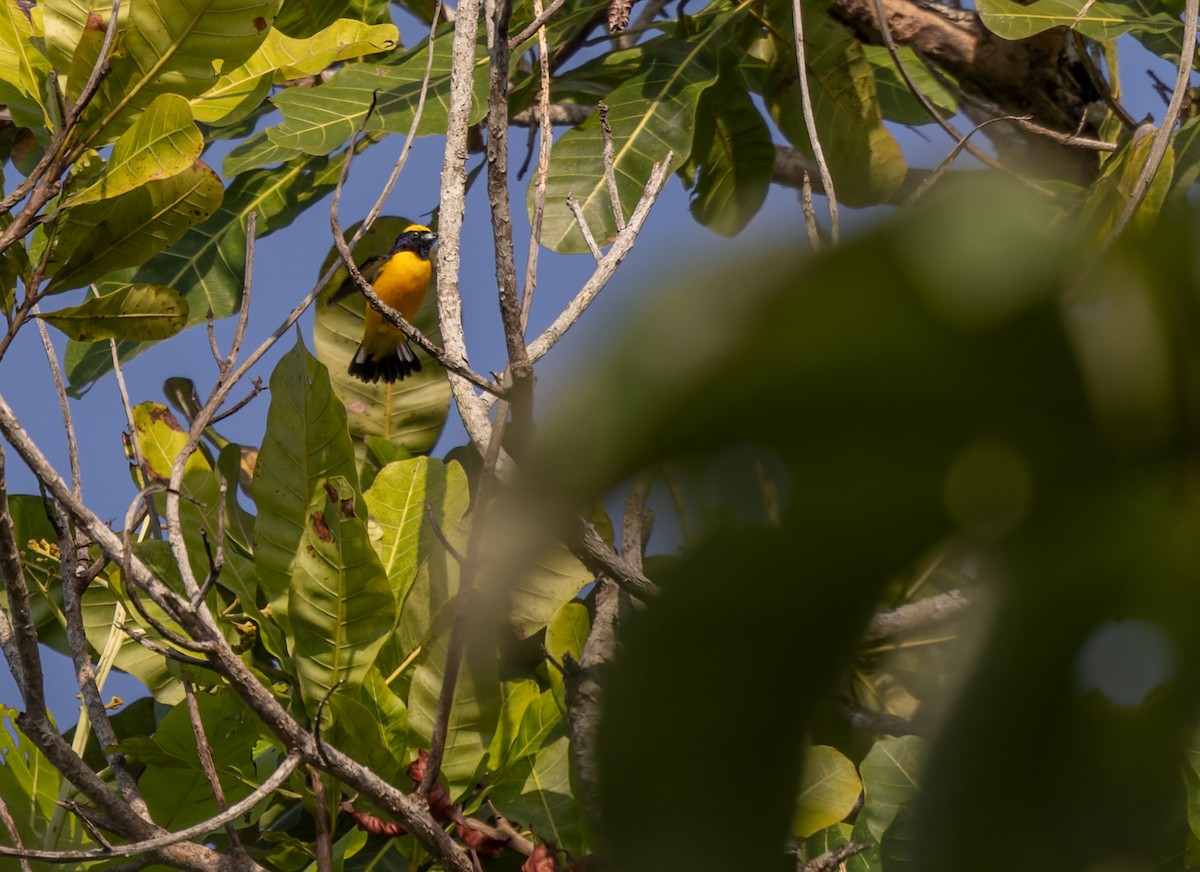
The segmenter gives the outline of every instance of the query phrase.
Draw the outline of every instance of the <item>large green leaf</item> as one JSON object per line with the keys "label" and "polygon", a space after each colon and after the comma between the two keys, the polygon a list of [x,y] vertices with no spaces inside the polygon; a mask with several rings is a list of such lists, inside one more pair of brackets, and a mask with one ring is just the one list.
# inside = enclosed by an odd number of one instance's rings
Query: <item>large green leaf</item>
{"label": "large green leaf", "polygon": [[1030,4],[1019,3],[1014,0],[979,0],[977,7],[984,24],[997,35],[1010,40],[1024,39],[1054,27],[1069,27],[1094,40],[1109,41],[1134,29],[1149,33],[1165,33],[1181,26],[1177,16],[1172,16],[1152,0],[1135,0],[1128,2],[1097,0],[1043,0]]}
{"label": "large green leaf", "polygon": [[[331,304],[330,297],[324,297],[317,303],[313,334],[314,353],[329,368],[333,389],[350,414],[350,431],[360,458],[365,457],[365,442],[372,437],[385,438],[411,455],[430,452],[440,435],[449,411],[451,395],[445,371],[418,348],[413,349],[422,362],[422,371],[390,385],[385,383],[368,384],[350,375],[348,369],[363,335],[365,300],[360,293],[352,293]],[[354,256],[359,262],[388,251],[397,235],[412,221],[387,215],[378,219],[357,247]],[[413,324],[434,342],[441,342],[435,294],[427,293]],[[347,275],[342,269],[334,277],[330,287],[339,288]],[[321,271],[332,263],[337,254],[330,254]]]}
{"label": "large green leaf", "polygon": [[[310,530],[312,512],[323,507],[327,498],[324,485],[335,476],[352,483],[357,480],[352,445],[347,431],[345,410],[330,389],[327,371],[305,348],[300,340],[280,361],[270,377],[271,399],[265,436],[260,450],[253,485],[254,501],[259,510],[255,526],[255,562],[261,583],[270,600],[273,614],[286,626],[294,563]],[[355,498],[355,515],[365,520],[365,504]]]}
{"label": "large green leaf", "polygon": [[366,764],[376,773],[393,784],[403,783],[405,763],[407,755],[407,713],[403,700],[390,689],[376,667],[368,672],[363,682],[356,686],[342,686],[330,697],[327,716],[322,726],[323,733],[335,746]]}
{"label": "large green leaf", "polygon": [[[431,528],[426,512],[431,513],[443,534],[463,546],[460,528],[470,500],[465,473],[457,463],[425,458],[413,458],[388,464],[378,474],[371,487],[364,495],[368,509],[380,532],[376,544],[391,588],[402,611],[410,607],[409,597],[420,566],[431,561],[444,564],[451,559]],[[400,660],[408,655],[406,651],[399,654]]]}
{"label": "large green leaf", "polygon": [[595,574],[589,570],[562,545],[558,543],[542,555],[529,563],[524,572],[513,580],[508,590],[508,622],[516,638],[527,638],[542,630],[561,608],[575,598],[583,587],[595,579]]}
{"label": "large green leaf", "polygon": [[17,125],[35,128],[43,126],[49,127],[49,120],[42,107],[45,84],[50,68],[49,60],[37,46],[35,30],[26,12],[15,2],[0,3],[0,101],[8,107]]}
{"label": "large green leaf", "polygon": [[735,70],[727,70],[712,88],[705,92],[696,121],[695,140],[689,164],[698,167],[690,210],[697,221],[722,235],[733,236],[740,232],[758,212],[765,199],[774,169],[775,151],[767,125]]}
{"label": "large green leaf", "polygon": [[[326,194],[336,183],[337,167],[331,168],[327,159],[304,156],[280,168],[246,173],[237,177],[226,192],[220,207],[208,220],[188,231],[178,242],[136,270],[122,275],[123,280],[171,286],[185,295],[189,305],[189,326],[204,322],[208,310],[217,318],[224,318],[238,312],[244,279],[246,215],[256,211],[259,238],[287,226],[305,207]],[[80,392],[112,368],[112,359],[108,344],[84,344],[71,342],[64,359],[73,391]],[[121,342],[118,351],[125,361],[151,346],[147,343]]]}
{"label": "large green leaf", "polygon": [[[833,178],[838,199],[850,206],[865,206],[886,202],[905,178],[906,168],[901,147],[883,124],[872,64],[865,58],[861,44],[846,29],[823,16],[805,14],[805,30],[809,85],[818,135]],[[781,64],[773,71],[777,81],[766,96],[769,108],[782,133],[797,147],[809,155],[813,154],[803,116],[801,95],[796,76],[794,53],[780,51]]]}
{"label": "large green leaf", "polygon": [[[687,40],[664,36],[644,45],[643,63],[639,71],[605,97],[613,136],[615,176],[625,218],[639,200],[653,165],[672,152],[671,169],[677,168],[690,156],[697,105],[703,92],[717,80],[719,48],[729,38],[729,27],[740,13],[718,16],[703,31]],[[568,195],[577,199],[592,235],[603,246],[617,231],[604,174],[602,133],[597,112],[584,122],[561,137],[554,145],[547,182],[542,244],[559,253],[577,253],[589,250],[570,210],[564,205]],[[530,186],[527,203],[532,210],[534,191]]]}
{"label": "large green leaf", "polygon": [[91,296],[82,304],[44,313],[40,317],[77,341],[92,342],[107,339],[128,339],[150,341],[165,339],[179,332],[186,323],[188,311],[187,301],[172,288],[156,285],[137,284],[124,286],[113,292],[99,296]]}
{"label": "large green leaf", "polygon": [[370,541],[364,508],[351,479],[332,475],[319,482],[324,501],[310,502],[298,550],[293,561],[287,608],[294,635],[294,657],[302,694],[311,715],[337,687],[353,688],[363,682],[395,621],[396,604],[384,571]]}
{"label": "large green leaf", "polygon": [[256,108],[266,96],[273,82],[290,80],[317,74],[336,62],[392,50],[398,42],[398,32],[393,24],[369,25],[362,22],[343,19],[331,23],[318,33],[303,39],[294,39],[273,28],[256,53],[240,66],[224,74],[212,88],[191,101],[197,120],[210,124],[228,125],[240,120]]}
{"label": "large green leaf", "polygon": [[[95,145],[111,142],[160,94],[171,93],[190,98],[208,90],[217,82],[220,70],[239,67],[259,48],[271,28],[281,0],[201,0],[192,6],[160,0],[142,0],[121,7],[121,41],[109,60],[108,70],[96,95],[84,113],[85,136],[97,136]],[[73,52],[90,21],[104,25],[109,8],[103,4],[86,4],[77,0],[52,0],[46,11],[47,38],[53,56]],[[72,78],[71,87],[77,89],[82,83]]]}
{"label": "large green leaf", "polygon": [[[167,178],[150,181],[116,198],[83,204],[68,209],[60,220],[52,263],[61,263],[47,289],[51,293],[81,287],[117,270],[145,263],[151,256],[178,241],[191,228],[209,218],[221,203],[224,189],[218,176],[202,162],[196,161],[183,171]],[[169,282],[145,282],[169,286]]]}
{"label": "large green leaf", "polygon": [[532,829],[539,840],[549,841],[579,857],[586,852],[582,811],[572,792],[570,781],[570,742],[564,734],[541,747],[536,756],[524,758],[516,763],[493,786],[489,799],[506,818],[519,822]]}
{"label": "large green leaf", "polygon": [[502,702],[495,735],[489,751],[488,767],[491,780],[517,762],[537,753],[556,728],[562,723],[564,712],[556,700],[552,691],[542,691],[535,681],[527,679],[505,682],[502,687]]}
{"label": "large green leaf", "polygon": [[146,110],[117,140],[102,174],[84,189],[72,190],[66,201],[69,207],[101,200],[110,200],[151,181],[168,178],[186,170],[200,157],[204,146],[203,138],[193,119],[187,101],[176,94],[161,94],[149,105]]}
{"label": "large green leaf", "polygon": [[[136,759],[143,756],[149,764],[139,779],[139,787],[156,820],[166,826],[178,829],[195,824],[217,813],[213,792],[197,754],[196,737],[187,706],[177,705],[166,713],[152,739],[130,741],[130,755]],[[197,693],[196,701],[215,767],[227,801],[232,804],[248,794],[257,782],[252,752],[259,735],[259,722],[238,696],[226,687],[214,693]]]}
{"label": "large green leaf", "polygon": [[[362,125],[368,111],[375,107],[365,126],[366,131],[408,132],[420,96],[428,55],[426,44],[422,43],[406,54],[393,66],[364,63],[347,65],[322,87],[311,89],[290,89],[271,99],[284,116],[283,123],[266,131],[270,141],[279,146],[317,155],[329,154],[346,142]],[[427,96],[416,134],[428,135],[444,131],[447,118],[451,59],[450,31],[445,27],[436,38]],[[482,34],[476,56],[472,121],[478,120],[485,111],[488,61]]]}
{"label": "large green leaf", "polygon": [[862,790],[862,784],[852,762],[836,749],[828,746],[818,745],[807,748],[805,752],[801,788],[793,825],[793,836],[805,838],[844,819],[854,810]]}
{"label": "large green leaf", "polygon": [[[468,644],[459,674],[447,727],[447,735],[441,771],[449,786],[451,799],[455,801],[474,786],[486,761],[488,749],[493,739],[500,708],[500,683],[496,658],[480,650],[479,646]],[[449,631],[445,630],[427,642],[416,662],[408,697],[408,721],[414,744],[427,749],[430,744],[438,699],[444,683]]]}
{"label": "large green leaf", "polygon": [[865,796],[863,808],[860,815],[875,840],[881,839],[904,804],[916,797],[921,781],[921,769],[925,745],[924,739],[914,736],[881,738],[871,749],[860,765],[863,789]]}

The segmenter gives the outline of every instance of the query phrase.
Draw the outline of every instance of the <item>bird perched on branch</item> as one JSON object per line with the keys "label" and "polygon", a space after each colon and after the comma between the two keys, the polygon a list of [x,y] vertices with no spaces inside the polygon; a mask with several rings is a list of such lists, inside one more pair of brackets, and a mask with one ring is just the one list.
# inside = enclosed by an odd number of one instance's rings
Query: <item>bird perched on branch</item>
{"label": "bird perched on branch", "polygon": [[[427,291],[432,274],[431,251],[437,237],[428,227],[414,224],[406,227],[399,235],[388,253],[369,258],[359,266],[359,270],[385,304],[398,311],[405,320],[411,323],[419,309]],[[367,383],[393,383],[421,370],[421,364],[402,331],[388,323],[368,302],[365,313],[363,338],[348,368],[351,375]],[[351,276],[328,301],[332,304],[355,290],[357,286]]]}

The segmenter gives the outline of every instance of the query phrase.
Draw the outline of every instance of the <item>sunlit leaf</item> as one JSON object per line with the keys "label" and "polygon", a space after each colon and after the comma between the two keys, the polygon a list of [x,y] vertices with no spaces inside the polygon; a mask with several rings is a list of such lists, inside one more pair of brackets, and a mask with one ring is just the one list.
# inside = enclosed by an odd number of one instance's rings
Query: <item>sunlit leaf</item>
{"label": "sunlit leaf", "polygon": [[[160,93],[173,93],[185,98],[199,95],[215,85],[222,67],[237,68],[259,48],[273,24],[281,0],[210,0],[194,7],[155,0],[143,0],[137,3],[123,4],[120,15],[122,36],[118,51],[114,51],[98,92],[84,113],[83,128],[87,135],[98,135],[97,144],[114,141]],[[47,39],[53,55],[72,52],[89,21],[103,26],[110,12],[107,6],[94,9],[65,0],[50,3],[46,15]],[[77,89],[83,84],[72,80],[71,87]]]}
{"label": "sunlit leaf", "polygon": [[915,736],[885,738],[877,741],[860,765],[860,770],[865,798],[861,816],[873,837],[877,840],[886,832],[902,806],[916,796],[921,782],[921,769],[925,746],[924,740]]}
{"label": "sunlit leaf", "polygon": [[[382,130],[395,133],[407,133],[420,98],[428,53],[423,43],[408,53],[393,66],[364,63],[346,65],[327,83],[316,89],[290,89],[271,99],[284,116],[284,122],[267,130],[268,139],[276,145],[318,155],[329,154],[347,141],[363,124],[364,117],[373,109],[364,129],[368,132]],[[451,43],[449,31],[444,29],[436,39],[428,89],[417,135],[444,132],[448,110]],[[481,34],[474,74],[475,98],[470,119],[477,120],[484,113],[487,82],[487,57]],[[244,169],[255,164],[244,159],[239,165]]]}
{"label": "sunlit leaf", "polygon": [[67,201],[68,205],[74,206],[99,200],[110,200],[148,182],[171,177],[189,168],[200,156],[203,149],[203,139],[193,120],[187,101],[175,94],[163,94],[156,98],[139,118],[118,138],[102,175],[85,188],[72,190]]}
{"label": "sunlit leaf", "polygon": [[1054,27],[1069,27],[1094,40],[1107,42],[1133,29],[1162,33],[1179,27],[1179,20],[1152,2],[1109,2],[1093,0],[1040,0],[1028,5],[1009,0],[979,0],[977,6],[982,20],[989,30],[1006,39],[1024,39]]}
{"label": "sunlit leaf", "polygon": [[321,31],[303,39],[291,38],[278,29],[272,29],[258,51],[242,65],[221,76],[213,87],[191,101],[197,120],[210,124],[230,125],[244,117],[262,102],[274,81],[289,80],[317,74],[336,62],[391,50],[397,45],[398,33],[394,25],[386,24],[373,26],[357,21],[343,19],[331,23]]}
{"label": "sunlit leaf", "polygon": [[862,789],[862,784],[852,762],[837,750],[828,746],[816,745],[805,750],[800,793],[793,825],[793,836],[805,838],[844,819],[855,807]]}

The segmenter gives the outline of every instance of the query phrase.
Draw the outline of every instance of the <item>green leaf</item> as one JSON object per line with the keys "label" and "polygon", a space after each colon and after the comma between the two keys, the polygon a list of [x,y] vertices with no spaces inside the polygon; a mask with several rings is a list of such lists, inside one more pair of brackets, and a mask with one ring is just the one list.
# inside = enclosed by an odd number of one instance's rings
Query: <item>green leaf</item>
{"label": "green leaf", "polygon": [[[639,200],[654,163],[663,160],[671,152],[671,169],[676,169],[688,158],[692,145],[694,120],[701,94],[716,81],[718,73],[718,49],[729,37],[729,25],[741,13],[720,16],[703,31],[688,40],[662,36],[645,45],[642,68],[606,97],[614,147],[614,167],[623,210],[627,216]],[[542,244],[559,253],[580,253],[589,250],[571,212],[563,205],[569,195],[577,199],[594,238],[602,247],[617,231],[604,175],[602,135],[598,113],[594,114],[557,140],[552,153],[546,191],[547,207],[543,227]],[[534,192],[531,185],[527,200],[532,210]]]}
{"label": "green leaf", "polygon": [[[176,244],[161,252],[143,266],[125,276],[124,280],[172,286],[186,296],[189,306],[189,326],[204,322],[210,309],[215,319],[227,317],[239,311],[244,280],[246,217],[251,210],[257,213],[259,239],[290,224],[301,211],[336,185],[336,168],[331,171],[326,158],[303,157],[280,168],[242,174],[231,184],[216,212],[206,222],[190,229]],[[113,368],[108,343],[97,345],[70,343],[66,355],[66,367],[73,391],[78,393]],[[147,343],[121,342],[118,349],[122,359],[127,360],[151,346]]]}
{"label": "green leaf", "polygon": [[[162,642],[156,630],[144,621],[129,602],[115,590],[112,582],[98,581],[89,586],[83,595],[82,614],[85,633],[91,646],[98,651],[102,651],[113,633],[121,640],[114,664],[119,669],[137,678],[160,704],[172,706],[183,701],[183,689],[176,675],[172,673],[164,657],[149,650],[126,637],[122,630],[114,625],[114,618],[119,604],[124,614],[124,622],[140,628],[148,637]],[[150,613],[170,626],[175,626],[160,609],[143,596],[142,600]],[[170,561],[171,557],[165,544],[157,542],[159,556]],[[147,553],[144,544],[138,555],[145,560]]]}
{"label": "green leaf", "polygon": [[[168,482],[173,464],[188,440],[187,432],[174,415],[163,403],[145,402],[136,406],[133,411],[135,433],[145,466],[145,473],[148,481]],[[202,453],[196,452],[189,457],[185,470],[210,468]]]}
{"label": "green leaf", "polygon": [[540,749],[535,757],[526,757],[512,766],[508,773],[496,782],[489,799],[503,815],[532,829],[539,840],[551,841],[577,857],[586,853],[582,811],[571,790],[570,777],[570,742],[564,734]]}
{"label": "green leaf", "polygon": [[[916,98],[901,75],[886,47],[862,44],[861,48],[865,58],[873,67],[880,110],[885,119],[907,125],[934,124],[934,120]],[[928,68],[909,46],[900,46],[898,53],[907,73],[922,94],[946,117],[953,117],[958,111],[958,99]]]}
{"label": "green leaf", "polygon": [[339,686],[353,688],[364,680],[395,621],[396,605],[385,574],[368,536],[364,507],[351,478],[331,476],[320,482],[324,502],[311,503],[292,569],[287,608],[294,635],[294,656],[300,687],[310,714]]}
{"label": "green leaf", "polygon": [[1043,0],[1027,5],[1010,0],[979,0],[977,6],[981,19],[987,28],[1003,38],[1013,40],[1024,39],[1055,27],[1069,27],[1094,40],[1106,42],[1135,29],[1150,33],[1166,33],[1180,26],[1178,19],[1153,2],[1106,2],[1102,0]]}
{"label": "green leaf", "polygon": [[[159,94],[172,93],[188,99],[203,93],[216,84],[220,70],[239,67],[259,48],[270,29],[281,0],[209,0],[191,7],[162,0],[142,0],[121,7],[120,17],[122,38],[109,60],[108,72],[83,117],[84,136],[96,137],[95,146],[115,140]],[[107,20],[108,6],[92,10],[71,0],[55,0],[46,11],[47,39],[53,55],[73,52],[91,16],[102,25]],[[83,83],[72,80],[71,87],[77,89]]]}
{"label": "green leaf", "polygon": [[595,574],[586,568],[564,545],[556,544],[546,553],[529,564],[525,571],[512,581],[509,591],[509,610],[508,619],[516,638],[528,638],[543,629],[560,609],[575,598],[583,587],[594,580]]}
{"label": "green leaf", "polygon": [[327,722],[323,724],[323,733],[335,746],[361,761],[390,783],[402,783],[407,753],[407,713],[403,700],[390,689],[376,667],[372,668],[361,684],[352,687],[342,686],[329,698]]}
{"label": "green leaf", "polygon": [[902,806],[916,796],[920,786],[925,742],[919,736],[881,738],[871,749],[860,765],[860,771],[865,798],[860,818],[876,841],[880,840],[891,825]]}
{"label": "green leaf", "polygon": [[306,38],[329,25],[339,18],[349,17],[350,0],[286,0],[275,23],[275,27],[289,38]]}
{"label": "green leaf", "polygon": [[823,829],[844,820],[854,809],[862,789],[862,784],[852,762],[833,747],[817,745],[807,748],[805,752],[800,794],[792,827],[793,836],[806,838]]}
{"label": "green leaf", "polygon": [[101,200],[110,200],[151,181],[168,178],[186,170],[200,157],[204,146],[203,138],[193,119],[187,101],[175,94],[163,94],[156,98],[134,124],[118,138],[102,176],[85,188],[71,191],[67,199],[68,207]]}
{"label": "green leaf", "polygon": [[[271,403],[268,412],[267,427],[256,468],[253,493],[258,512],[255,525],[255,563],[261,583],[270,600],[273,615],[287,628],[293,565],[307,537],[316,533],[310,530],[311,512],[326,505],[325,483],[336,476],[353,483],[356,479],[353,451],[347,430],[345,410],[330,389],[327,371],[316,359],[310,356],[298,338],[296,345],[280,361],[270,377]],[[365,506],[356,500],[355,515],[365,519]]]}
{"label": "green leaf", "polygon": [[[345,143],[363,124],[363,119],[374,104],[374,110],[365,125],[365,131],[383,131],[405,134],[410,128],[424,80],[428,51],[424,41],[391,66],[363,63],[347,65],[327,83],[316,89],[292,88],[274,97],[272,101],[285,117],[283,123],[266,131],[274,145],[318,155],[329,154]],[[426,100],[417,132],[421,136],[444,132],[447,119],[452,42],[448,26],[440,32],[436,40]],[[482,117],[486,107],[488,60],[482,33],[477,47],[474,77],[474,101],[470,116],[471,123]]]}
{"label": "green leaf", "polygon": [[502,704],[494,738],[488,753],[488,767],[492,781],[515,763],[537,753],[554,730],[562,723],[564,712],[550,691],[543,692],[532,679],[514,680],[502,684]]}
{"label": "green leaf", "polygon": [[[143,264],[154,254],[178,241],[189,229],[209,218],[221,203],[224,189],[218,176],[202,162],[196,161],[184,171],[165,179],[150,181],[118,197],[68,208],[60,222],[53,261],[61,264],[46,291],[52,293],[83,286],[119,269]],[[172,284],[168,282],[145,282],[151,284]]]}
{"label": "green leaf", "polygon": [[[479,646],[468,644],[459,674],[447,727],[447,735],[441,773],[447,782],[452,801],[456,801],[475,785],[494,735],[500,708],[500,683],[496,658],[478,650]],[[438,634],[425,644],[416,662],[408,697],[408,721],[414,745],[429,748],[438,700],[444,682],[449,631]]]}
{"label": "green leaf", "polygon": [[[442,533],[465,548],[461,527],[470,499],[466,476],[459,464],[427,458],[414,458],[389,464],[380,471],[371,487],[364,495],[368,509],[379,531],[375,544],[400,610],[410,610],[410,620],[417,603],[410,601],[419,568],[432,562],[442,567],[441,574],[445,574],[453,560],[430,527],[427,512],[431,512]],[[426,619],[423,638],[432,625],[427,602],[424,608],[417,609]],[[398,650],[394,663],[399,663],[409,654],[409,650]]]}
{"label": "green leaf", "polygon": [[[419,348],[413,347],[422,363],[422,370],[394,384],[379,383],[369,384],[349,375],[348,368],[363,335],[366,300],[361,294],[353,292],[330,305],[330,297],[324,297],[317,303],[313,331],[314,353],[329,368],[333,389],[348,410],[350,431],[360,458],[366,457],[365,441],[373,437],[385,439],[401,447],[411,455],[430,452],[440,436],[449,412],[451,393],[445,371]],[[377,220],[368,234],[355,249],[355,258],[361,263],[371,256],[388,251],[397,235],[412,221],[388,216]],[[434,342],[441,342],[435,293],[427,293],[413,324]],[[329,286],[340,288],[346,274],[342,269],[334,277]],[[333,253],[322,267],[322,274],[337,255]]]}
{"label": "green leaf", "polygon": [[369,25],[359,21],[343,19],[331,23],[318,33],[303,39],[293,39],[277,29],[272,29],[258,51],[243,64],[223,75],[212,88],[191,101],[197,120],[213,125],[229,125],[245,117],[263,101],[273,82],[290,80],[317,74],[337,62],[394,49],[398,41],[398,31],[393,24]]}
{"label": "green leaf", "polygon": [[[198,756],[196,738],[187,706],[177,705],[166,713],[152,739],[129,743],[132,756],[149,755],[149,763],[139,779],[139,787],[157,821],[174,828],[183,828],[197,823],[217,813],[213,792]],[[218,777],[227,801],[232,804],[249,794],[257,782],[252,752],[262,726],[239,697],[226,687],[214,693],[196,693],[196,700]]]}
{"label": "green leaf", "polygon": [[[805,14],[805,33],[808,50],[809,85],[818,135],[833,178],[839,201],[851,206],[865,206],[886,202],[905,178],[906,168],[901,147],[883,124],[873,68],[864,55],[862,46],[845,28],[823,16]],[[812,150],[804,120],[794,55],[783,51],[774,73],[776,81],[766,96],[768,106],[782,133],[791,143],[811,157]]]}
{"label": "green leaf", "polygon": [[[18,710],[0,703],[0,785],[0,790],[23,843],[27,845],[42,845],[50,821],[56,809],[62,776],[36,746],[26,738],[17,725]],[[91,841],[76,816],[67,815],[62,831],[52,846],[57,849],[91,847]]]}
{"label": "green leaf", "polygon": [[185,326],[188,308],[186,299],[171,288],[157,285],[137,284],[127,286],[101,296],[89,296],[83,304],[43,313],[40,317],[77,341],[91,342],[108,339],[161,340],[176,334]]}
{"label": "green leaf", "polygon": [[42,105],[42,97],[50,67],[49,59],[37,48],[36,35],[28,14],[15,2],[0,3],[0,101],[9,108],[17,125],[34,128],[51,126]]}
{"label": "green leaf", "polygon": [[744,84],[734,70],[729,70],[704,94],[696,122],[695,138],[690,163],[698,167],[690,210],[697,221],[723,236],[733,236],[740,232],[758,212],[764,202],[774,170],[775,151],[767,124],[749,96]]}
{"label": "green leaf", "polygon": [[[1108,236],[1120,215],[1132,200],[1138,180],[1144,169],[1153,145],[1154,135],[1145,135],[1126,144],[1106,162],[1099,178],[1093,185],[1083,206],[1080,217],[1099,239]],[[1161,163],[1133,217],[1134,226],[1148,227],[1159,213],[1170,190],[1175,164],[1174,149],[1168,146]]]}
{"label": "green leaf", "polygon": [[225,176],[235,176],[255,169],[277,165],[294,159],[304,154],[301,149],[281,146],[273,142],[265,131],[247,138],[233,148],[225,157],[222,168]]}

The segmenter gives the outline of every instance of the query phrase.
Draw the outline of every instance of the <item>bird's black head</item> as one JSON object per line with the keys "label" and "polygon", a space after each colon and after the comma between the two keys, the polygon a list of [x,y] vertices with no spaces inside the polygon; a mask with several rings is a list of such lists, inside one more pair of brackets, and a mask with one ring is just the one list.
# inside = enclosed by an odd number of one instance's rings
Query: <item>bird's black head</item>
{"label": "bird's black head", "polygon": [[396,254],[403,251],[412,251],[423,259],[428,259],[433,245],[437,242],[437,235],[424,225],[410,225],[397,237],[391,250],[391,254]]}

